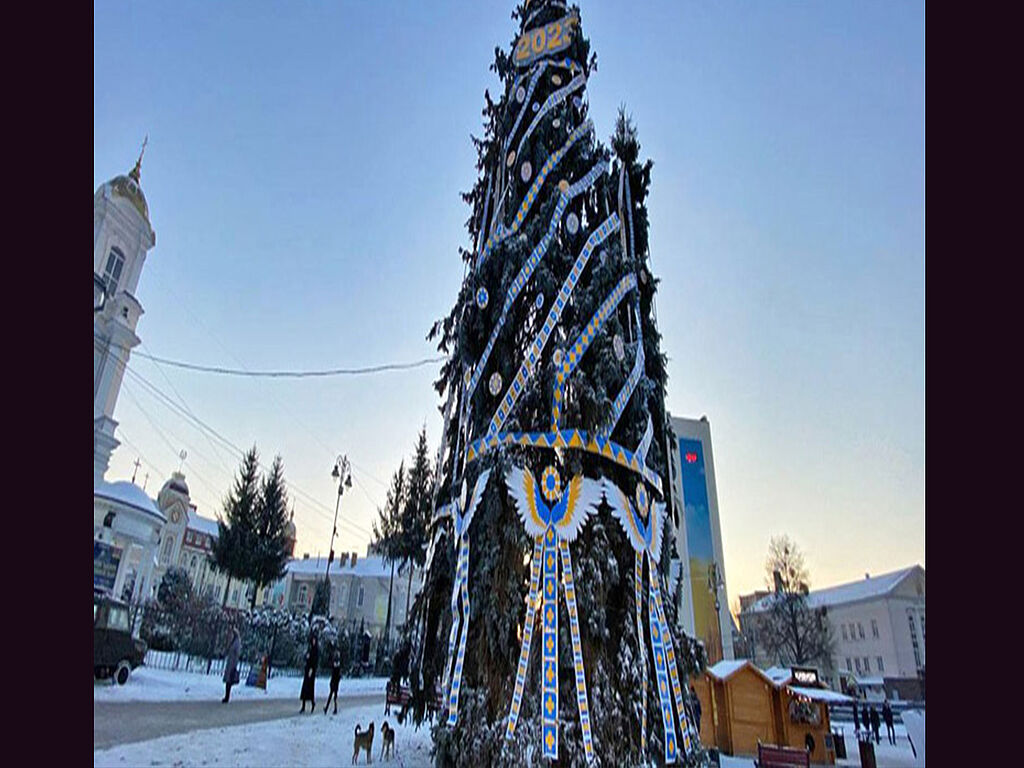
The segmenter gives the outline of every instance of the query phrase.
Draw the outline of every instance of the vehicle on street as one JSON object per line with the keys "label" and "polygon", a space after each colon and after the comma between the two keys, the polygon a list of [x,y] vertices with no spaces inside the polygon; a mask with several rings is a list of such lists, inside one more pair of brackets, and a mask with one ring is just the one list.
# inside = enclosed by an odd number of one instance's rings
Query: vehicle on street
{"label": "vehicle on street", "polygon": [[113,678],[117,684],[124,685],[128,680],[133,669],[142,664],[147,648],[146,643],[140,639],[133,638],[131,634],[128,605],[111,597],[94,594],[94,674],[96,679]]}

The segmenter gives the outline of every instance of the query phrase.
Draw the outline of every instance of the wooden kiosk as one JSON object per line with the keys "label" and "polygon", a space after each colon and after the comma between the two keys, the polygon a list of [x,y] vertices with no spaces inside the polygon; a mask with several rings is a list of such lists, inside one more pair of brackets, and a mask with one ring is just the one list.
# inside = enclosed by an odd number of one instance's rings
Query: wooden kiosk
{"label": "wooden kiosk", "polygon": [[828,709],[828,703],[851,701],[848,697],[821,687],[814,670],[794,668],[790,676],[774,675],[778,683],[747,660],[721,661],[690,681],[701,703],[702,712],[700,734],[701,743],[707,747],[716,747],[725,754],[757,756],[759,742],[804,750],[810,747],[811,763],[833,765],[836,761]]}

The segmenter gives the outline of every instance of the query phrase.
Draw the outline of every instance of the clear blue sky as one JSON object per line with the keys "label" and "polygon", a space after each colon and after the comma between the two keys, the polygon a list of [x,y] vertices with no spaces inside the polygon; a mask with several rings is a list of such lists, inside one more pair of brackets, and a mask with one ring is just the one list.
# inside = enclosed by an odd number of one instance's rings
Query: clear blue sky
{"label": "clear blue sky", "polygon": [[[761,587],[769,536],[788,532],[805,551],[814,586],[924,562],[924,5],[919,2],[593,2],[581,3],[582,23],[600,63],[587,88],[598,135],[607,138],[623,101],[637,122],[644,153],[655,160],[649,204],[653,269],[661,279],[657,310],[669,367],[668,407],[675,415],[706,416],[711,421],[729,597]],[[467,244],[466,209],[459,196],[476,178],[470,132],[480,134],[484,89],[498,87],[490,66],[494,46],[510,44],[512,2],[126,3],[102,1],[94,5],[94,187],[132,167],[143,135],[150,137],[141,176],[157,238],[139,285],[141,350],[176,359],[249,368],[318,368],[412,360],[435,354],[424,334],[451,307],[463,274],[456,248]],[[342,499],[340,549],[363,551],[387,480],[425,422],[434,449],[441,425],[430,369],[355,379],[289,381],[224,378],[169,369],[133,356],[132,368],[239,446],[258,445],[265,460],[282,453],[288,479],[322,504],[297,497],[298,551],[326,551],[335,496],[330,473],[336,453],[347,452],[356,465],[354,489]],[[127,442],[115,453],[107,479],[130,479],[138,455],[153,494],[186,448],[185,471],[201,514],[215,515],[238,462],[128,377],[115,413]]]}

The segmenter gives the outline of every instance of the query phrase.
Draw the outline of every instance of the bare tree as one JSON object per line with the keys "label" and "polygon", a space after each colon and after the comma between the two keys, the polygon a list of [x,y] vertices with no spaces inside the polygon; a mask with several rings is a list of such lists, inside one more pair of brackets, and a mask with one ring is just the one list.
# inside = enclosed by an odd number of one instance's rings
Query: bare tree
{"label": "bare tree", "polygon": [[771,593],[765,600],[767,606],[758,620],[758,638],[769,656],[781,664],[816,664],[824,668],[830,668],[834,643],[825,607],[813,608],[808,604],[809,578],[802,553],[788,536],[772,537],[766,562],[766,581]]}

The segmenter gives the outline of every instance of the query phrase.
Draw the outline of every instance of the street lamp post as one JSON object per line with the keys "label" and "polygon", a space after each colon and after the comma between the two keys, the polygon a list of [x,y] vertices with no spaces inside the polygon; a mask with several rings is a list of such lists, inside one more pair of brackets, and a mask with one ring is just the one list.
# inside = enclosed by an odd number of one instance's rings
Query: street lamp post
{"label": "street lamp post", "polygon": [[[349,462],[346,455],[338,455],[331,475],[338,483],[338,488],[331,540],[329,546],[329,554],[327,566],[325,573],[325,581],[329,582],[329,570],[334,558],[333,544],[337,531],[337,520],[341,497],[345,488],[351,488],[352,484]],[[330,619],[330,604],[328,600],[327,613]]]}

